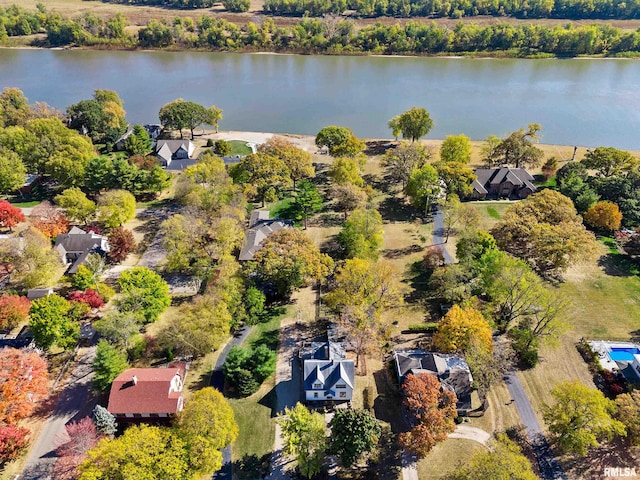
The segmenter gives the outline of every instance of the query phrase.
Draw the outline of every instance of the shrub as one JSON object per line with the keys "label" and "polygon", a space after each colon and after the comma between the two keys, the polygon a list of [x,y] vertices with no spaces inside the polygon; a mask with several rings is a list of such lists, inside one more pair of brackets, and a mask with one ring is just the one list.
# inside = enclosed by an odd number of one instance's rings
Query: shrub
{"label": "shrub", "polygon": [[74,291],[69,294],[69,300],[72,302],[78,302],[87,304],[90,308],[99,308],[104,305],[104,301],[97,291],[87,288],[84,292],[80,291]]}
{"label": "shrub", "polygon": [[223,369],[227,382],[232,386],[237,389],[240,395],[246,396],[256,392],[261,383],[275,371],[276,359],[276,354],[265,345],[261,345],[253,351],[236,346],[232,347],[228,355],[225,363]]}
{"label": "shrub", "polygon": [[148,348],[146,337],[138,335],[136,337],[127,351],[127,355],[130,362],[137,360],[143,357]]}
{"label": "shrub", "polygon": [[5,463],[9,461],[14,460],[19,457],[28,446],[28,440],[29,430],[23,427],[9,425],[0,427],[0,463]]}
{"label": "shrub", "polygon": [[219,140],[214,143],[216,144],[215,145],[214,150],[217,155],[222,156],[227,156],[231,154],[232,148],[230,143],[224,140]]}

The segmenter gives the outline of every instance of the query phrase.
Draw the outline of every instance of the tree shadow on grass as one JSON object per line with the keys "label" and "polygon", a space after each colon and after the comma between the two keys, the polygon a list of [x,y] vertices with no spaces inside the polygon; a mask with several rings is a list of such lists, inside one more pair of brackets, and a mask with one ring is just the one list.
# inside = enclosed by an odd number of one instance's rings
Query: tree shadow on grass
{"label": "tree shadow on grass", "polygon": [[627,255],[610,253],[600,257],[598,261],[598,265],[603,268],[604,271],[607,275],[621,277],[636,276],[640,274],[640,267],[637,261]]}
{"label": "tree shadow on grass", "polygon": [[574,478],[599,478],[604,471],[604,467],[632,467],[640,464],[638,456],[637,449],[630,448],[623,439],[617,438],[610,442],[603,443],[598,447],[590,450],[586,457],[578,456],[566,456],[563,462],[568,472]]}
{"label": "tree shadow on grass", "polygon": [[260,457],[254,454],[249,455],[245,454],[242,458],[233,462],[234,477],[241,479],[239,480],[265,478],[270,473],[271,454],[266,454]]}
{"label": "tree shadow on grass", "polygon": [[393,222],[410,222],[416,219],[415,209],[405,204],[404,199],[396,196],[391,196],[384,199],[380,204],[378,209],[384,219]]}

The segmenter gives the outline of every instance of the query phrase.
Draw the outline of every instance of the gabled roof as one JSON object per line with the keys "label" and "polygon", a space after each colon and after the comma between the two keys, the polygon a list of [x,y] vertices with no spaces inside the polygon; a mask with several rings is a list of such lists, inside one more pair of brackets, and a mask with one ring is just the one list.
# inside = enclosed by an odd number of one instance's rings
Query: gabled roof
{"label": "gabled roof", "polygon": [[415,375],[426,374],[435,375],[442,384],[442,388],[454,392],[457,398],[457,408],[460,410],[471,409],[472,378],[469,367],[463,357],[455,354],[444,354],[428,352],[421,350],[402,350],[394,353],[398,378],[402,379],[410,373]]}
{"label": "gabled roof", "polygon": [[163,144],[163,145],[156,149],[156,155],[166,162],[166,163],[170,163],[172,159],[172,154],[171,150],[169,146],[165,144]]}
{"label": "gabled roof", "polygon": [[305,343],[300,350],[299,357],[305,360],[309,359],[326,360],[341,360],[346,358],[346,353],[342,344],[340,343],[328,341],[329,342],[315,342]]}
{"label": "gabled roof", "polygon": [[[306,359],[303,364],[303,386],[304,390],[331,390],[335,388],[337,384],[344,383],[353,389],[355,380],[355,368],[353,360],[326,360]],[[314,388],[317,383],[323,384],[320,389]]]}
{"label": "gabled roof", "polygon": [[108,411],[113,414],[173,414],[179,411],[182,400],[182,392],[170,390],[173,379],[177,374],[183,382],[186,369],[184,362],[167,368],[137,368],[127,369],[116,377],[112,384],[109,398]]}
{"label": "gabled roof", "polygon": [[238,258],[241,261],[247,261],[252,260],[254,255],[261,247],[262,242],[270,235],[275,232],[283,229],[293,227],[293,222],[287,220],[273,219],[269,219],[269,212],[265,211],[254,211],[251,215],[249,224],[250,228],[245,232],[245,240]]}
{"label": "gabled roof", "polygon": [[190,157],[193,152],[195,148],[193,144],[190,140],[158,140],[156,144],[156,152],[158,152],[162,149],[166,147],[172,155],[176,152],[181,149],[185,150]]}
{"label": "gabled roof", "polygon": [[507,181],[516,186],[526,187],[535,192],[536,188],[531,182],[534,178],[525,168],[517,168],[501,167],[492,169],[475,169],[476,180],[472,184],[472,188],[479,193],[484,194],[488,193],[488,187],[499,185]]}
{"label": "gabled roof", "polygon": [[68,233],[57,235],[54,248],[56,248],[61,254],[70,253],[78,253],[78,254],[98,248],[108,252],[108,245],[106,241],[106,237],[91,232],[87,232],[77,227],[73,227]]}

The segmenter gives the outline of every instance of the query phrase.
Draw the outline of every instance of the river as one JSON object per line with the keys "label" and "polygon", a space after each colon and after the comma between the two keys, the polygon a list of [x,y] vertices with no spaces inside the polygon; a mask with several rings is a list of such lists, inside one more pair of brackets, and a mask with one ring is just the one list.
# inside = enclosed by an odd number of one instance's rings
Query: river
{"label": "river", "polygon": [[79,100],[89,98],[95,88],[116,90],[124,100],[129,120],[138,123],[155,123],[160,106],[179,97],[225,109],[221,129],[315,134],[323,126],[334,124],[349,126],[361,137],[391,137],[386,124],[388,119],[415,105],[428,108],[435,123],[429,138],[442,138],[446,135],[464,133],[479,141],[491,133],[500,136],[536,121],[543,126],[541,139],[544,143],[595,146],[603,145],[640,150],[640,61],[624,59],[487,59],[270,55],[229,53],[0,49],[0,87],[15,86],[23,90],[31,101],[44,101],[62,109]]}

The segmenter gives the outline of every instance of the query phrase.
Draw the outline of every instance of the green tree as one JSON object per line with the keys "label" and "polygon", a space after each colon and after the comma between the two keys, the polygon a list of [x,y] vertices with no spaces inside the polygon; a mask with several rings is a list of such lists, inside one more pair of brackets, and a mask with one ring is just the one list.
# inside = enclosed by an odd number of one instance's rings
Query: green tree
{"label": "green tree", "polygon": [[96,211],[96,204],[87,198],[86,194],[76,187],[73,187],[65,190],[54,198],[55,202],[64,212],[64,213],[69,220],[81,223],[86,224]]}
{"label": "green tree", "polygon": [[235,183],[244,185],[246,194],[258,201],[262,202],[263,208],[266,201],[274,201],[281,190],[292,187],[292,181],[287,168],[283,161],[276,157],[271,155],[260,153],[246,155],[233,169],[230,169],[230,173]]}
{"label": "green tree", "polygon": [[244,301],[247,317],[247,324],[252,325],[259,324],[262,320],[265,312],[264,309],[266,298],[262,291],[254,287],[250,287],[245,290]]}
{"label": "green tree", "polygon": [[331,453],[339,456],[343,466],[349,468],[363,455],[372,451],[377,445],[382,432],[380,425],[372,414],[365,410],[343,409],[338,409],[328,426],[331,431],[329,449]]}
{"label": "green tree", "polygon": [[458,135],[448,135],[442,143],[440,150],[440,160],[446,162],[454,162],[468,164],[471,159],[471,145],[469,137],[463,134]]}
{"label": "green tree", "polygon": [[537,141],[538,137],[538,133],[541,129],[540,125],[536,123],[528,124],[527,130],[521,129],[512,133],[493,148],[492,155],[488,160],[490,164],[508,165],[512,165],[516,168],[527,167],[535,167],[539,165],[544,155],[543,151],[534,146],[533,142]]}
{"label": "green tree", "polygon": [[278,422],[280,424],[285,442],[284,453],[295,456],[301,474],[307,478],[312,478],[320,472],[325,455],[327,446],[324,418],[320,413],[310,411],[298,402],[293,409],[286,408],[283,416],[279,417]]}
{"label": "green tree", "polygon": [[222,456],[221,451],[235,441],[239,432],[238,426],[235,420],[234,412],[229,403],[219,391],[210,386],[196,392],[185,405],[184,409],[178,417],[177,424],[178,434],[185,440],[188,447],[192,469],[196,470],[199,475],[210,475],[222,467]]}
{"label": "green tree", "polygon": [[190,459],[191,455],[185,442],[174,434],[170,429],[152,426],[143,425],[130,427],[118,438],[107,438],[100,441],[97,446],[88,451],[87,458],[79,467],[80,473],[79,480],[109,480],[129,478],[133,479],[158,480],[192,480],[194,471],[191,471]]}
{"label": "green tree", "polygon": [[364,186],[364,181],[360,174],[358,164],[354,159],[346,157],[340,157],[335,159],[329,169],[328,174],[331,178],[333,182],[339,185],[344,185],[351,184],[360,187]]}
{"label": "green tree", "polygon": [[631,392],[618,395],[615,399],[616,409],[615,418],[619,421],[624,424],[627,432],[627,440],[631,445],[636,446],[640,445],[640,391],[636,390],[632,390]]}
{"label": "green tree", "polygon": [[439,177],[445,185],[447,195],[456,195],[461,198],[466,198],[473,193],[472,184],[476,177],[472,169],[463,163],[455,162],[438,162],[432,165],[436,170]]}
{"label": "green tree", "polygon": [[495,441],[492,445],[491,450],[478,452],[472,456],[470,464],[462,467],[447,477],[447,480],[473,480],[477,479],[490,480],[536,480],[539,478],[533,471],[532,466],[528,458],[522,454],[520,447],[504,434],[498,434]]}
{"label": "green tree", "polygon": [[136,124],[133,128],[132,133],[125,141],[124,147],[126,151],[130,156],[139,155],[146,155],[151,152],[153,143],[146,129],[142,125]]}
{"label": "green tree", "polygon": [[407,182],[414,170],[421,168],[431,156],[425,147],[418,143],[402,142],[396,148],[390,149],[386,152],[382,161],[382,166],[386,167],[387,171],[387,175],[392,182],[400,182],[403,190]]}
{"label": "green tree", "polygon": [[388,127],[392,130],[392,134],[397,142],[398,138],[402,133],[399,120],[400,120],[400,116],[398,116],[391,118],[387,123]]}
{"label": "green tree", "polygon": [[318,148],[327,147],[331,156],[345,156],[352,157],[361,152],[366,146],[360,141],[357,138],[349,128],[337,126],[328,126],[320,130],[316,136],[315,143]]}
{"label": "green tree", "polygon": [[196,297],[192,302],[183,304],[180,308],[178,318],[163,328],[158,335],[159,343],[166,349],[171,349],[174,353],[184,356],[201,357],[220,347],[228,337],[233,320],[226,301],[209,294]]}
{"label": "green tree", "polygon": [[223,156],[227,156],[231,154],[232,150],[231,144],[227,141],[222,139],[216,141],[214,147],[214,152],[218,155]]}
{"label": "green tree", "polygon": [[121,373],[129,367],[127,360],[126,355],[110,344],[105,340],[100,340],[96,350],[96,355],[93,364],[94,375],[93,384],[97,391],[101,392],[105,392],[109,390],[114,379]]}
{"label": "green tree", "polygon": [[27,120],[30,114],[30,110],[27,98],[21,90],[17,88],[5,87],[0,94],[0,127],[7,127],[23,125]]}
{"label": "green tree", "polygon": [[336,274],[333,289],[325,297],[325,302],[339,317],[339,323],[346,332],[349,339],[354,343],[356,352],[356,366],[359,366],[361,357],[368,352],[380,347],[388,339],[389,327],[382,319],[382,313],[389,309],[402,305],[406,289],[401,282],[397,270],[387,261],[380,261],[374,262],[356,258],[347,260],[343,266],[339,268]]}
{"label": "green tree", "polygon": [[128,349],[132,338],[139,332],[142,321],[139,315],[128,312],[124,313],[116,311],[110,311],[109,313],[93,322],[93,327],[99,335],[113,345],[120,348]]}
{"label": "green tree", "polygon": [[54,345],[64,349],[71,349],[78,341],[80,328],[79,324],[73,316],[72,307],[68,301],[56,294],[51,295],[35,300],[31,304],[29,326],[32,334],[37,345],[45,350],[49,350]]}
{"label": "green tree", "polygon": [[468,230],[476,227],[480,220],[480,215],[478,211],[474,206],[461,202],[456,194],[450,194],[446,200],[443,207],[444,214],[445,240],[447,244],[450,234],[454,231],[459,228],[463,230]]}
{"label": "green tree", "polygon": [[97,430],[101,433],[107,435],[114,435],[118,429],[117,422],[115,416],[110,413],[106,408],[98,404],[94,408],[92,414],[92,419],[94,423]]}
{"label": "green tree", "polygon": [[97,214],[99,221],[108,228],[116,228],[133,219],[135,216],[136,203],[135,198],[132,194],[124,190],[112,190],[101,194],[98,200]]}
{"label": "green tree", "polygon": [[14,266],[16,270],[12,276],[12,280],[18,282],[25,288],[31,288],[48,285],[53,281],[56,274],[62,265],[59,255],[52,249],[50,240],[35,228],[30,228],[23,234],[24,244],[24,248],[16,244],[0,245],[0,251],[5,259],[9,260]]}
{"label": "green tree", "polygon": [[123,107],[123,102],[115,91],[98,89],[94,91],[94,98],[89,100],[83,100],[66,108],[69,119],[69,124],[72,128],[81,132],[86,131],[93,142],[98,144],[103,143],[113,143],[125,132],[127,125],[125,118],[126,113]]}
{"label": "green tree", "polygon": [[122,312],[133,312],[139,314],[143,317],[145,323],[151,323],[157,320],[162,312],[168,308],[171,302],[171,298],[168,285],[158,274],[145,267],[136,267],[123,272],[117,281],[120,288],[121,296],[117,303],[118,309]]}
{"label": "green tree", "polygon": [[310,280],[321,281],[329,274],[333,267],[333,262],[329,256],[321,253],[310,238],[301,231],[294,229],[284,229],[272,234],[264,240],[261,247],[255,254],[249,269],[257,274],[262,281],[275,285],[280,295],[287,296]]}
{"label": "green tree", "polygon": [[259,146],[259,152],[277,157],[284,163],[293,182],[293,188],[296,189],[298,180],[315,177],[315,170],[313,166],[313,159],[311,154],[294,145],[293,143],[281,137],[275,136]]}
{"label": "green tree", "polygon": [[526,261],[540,274],[546,276],[559,276],[573,263],[584,260],[595,254],[596,246],[593,234],[586,230],[570,199],[550,189],[545,189],[509,207],[491,232],[500,248]]}
{"label": "green tree", "polygon": [[417,208],[421,210],[427,215],[432,205],[440,195],[441,189],[438,179],[438,174],[432,165],[426,165],[414,171],[409,178],[404,192],[409,196],[413,205]]}
{"label": "green tree", "polygon": [[628,152],[611,147],[599,147],[592,150],[588,150],[584,158],[580,163],[588,169],[596,170],[598,175],[605,177],[620,176],[633,170],[638,166],[638,160]]}
{"label": "green tree", "polygon": [[383,227],[382,216],[377,210],[371,209],[360,209],[353,211],[345,223],[342,230],[338,235],[337,239],[344,249],[348,258],[376,258],[379,250],[383,242]]}
{"label": "green tree", "polygon": [[26,167],[18,155],[12,151],[0,148],[0,195],[7,195],[14,192],[23,186],[26,181]]}
{"label": "green tree", "polygon": [[304,223],[304,229],[306,229],[308,217],[314,213],[322,209],[323,201],[322,197],[314,184],[307,180],[302,180],[299,184],[299,190],[294,200],[294,207],[296,211],[296,218],[302,218]]}
{"label": "green tree", "polygon": [[575,380],[560,383],[551,390],[551,394],[554,399],[554,404],[543,406],[543,417],[554,439],[562,451],[585,456],[589,448],[598,446],[601,440],[610,440],[616,436],[626,436],[626,430],[624,424],[611,416],[615,413],[615,403],[605,397],[601,391],[586,386]]}
{"label": "green tree", "polygon": [[205,123],[217,125],[218,120],[222,118],[222,111],[214,107],[214,106],[207,108],[194,102],[184,100],[180,98],[166,104],[160,109],[159,114],[160,121],[164,128],[168,129],[179,130],[182,139],[182,129],[188,129],[191,133],[191,139],[194,139],[194,129]]}
{"label": "green tree", "polygon": [[398,123],[399,128],[402,133],[403,138],[410,139],[414,142],[429,133],[433,126],[433,122],[428,111],[424,108],[413,107],[400,115],[399,114]]}

